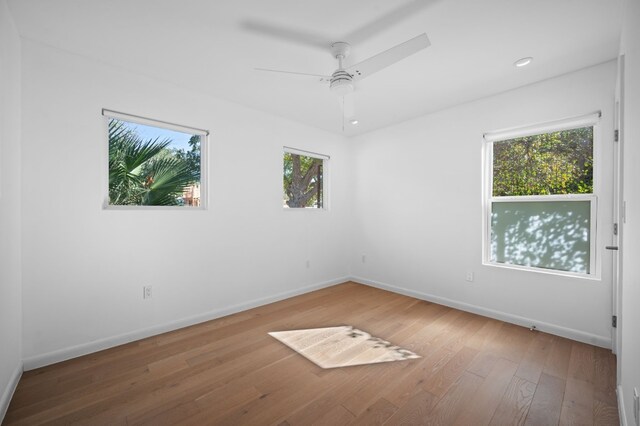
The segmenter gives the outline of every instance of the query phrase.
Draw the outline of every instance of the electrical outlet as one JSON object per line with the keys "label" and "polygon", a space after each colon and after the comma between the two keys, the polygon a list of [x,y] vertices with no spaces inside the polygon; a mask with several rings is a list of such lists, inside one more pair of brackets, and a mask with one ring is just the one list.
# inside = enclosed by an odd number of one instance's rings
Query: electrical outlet
{"label": "electrical outlet", "polygon": [[633,398],[634,406],[633,408],[634,412],[634,417],[636,426],[640,426],[640,398],[638,388],[634,388]]}
{"label": "electrical outlet", "polygon": [[473,282],[474,278],[474,276],[473,272],[467,272],[466,275],[466,281],[471,282]]}
{"label": "electrical outlet", "polygon": [[306,268],[309,269],[310,267],[310,260],[307,260],[306,263]]}
{"label": "electrical outlet", "polygon": [[366,263],[366,255],[364,254],[362,254],[361,259],[362,263]]}
{"label": "electrical outlet", "polygon": [[148,299],[152,298],[152,286],[148,285],[150,286],[143,286],[143,299]]}

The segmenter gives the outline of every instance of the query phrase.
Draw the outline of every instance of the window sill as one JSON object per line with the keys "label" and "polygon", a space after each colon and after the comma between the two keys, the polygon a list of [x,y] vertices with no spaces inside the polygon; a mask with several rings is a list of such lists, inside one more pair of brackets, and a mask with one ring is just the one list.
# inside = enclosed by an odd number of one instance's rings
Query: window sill
{"label": "window sill", "polygon": [[283,206],[282,210],[285,211],[309,211],[326,212],[330,209],[326,208],[284,208]]}
{"label": "window sill", "polygon": [[602,281],[601,277],[596,274],[586,274],[563,271],[554,270],[535,267],[524,266],[492,262],[487,262],[483,262],[483,266],[495,267],[498,268],[522,271],[565,277],[591,281]]}
{"label": "window sill", "polygon": [[203,206],[196,207],[182,206],[145,206],[123,205],[104,205],[102,209],[104,210],[123,211],[203,211],[208,210]]}

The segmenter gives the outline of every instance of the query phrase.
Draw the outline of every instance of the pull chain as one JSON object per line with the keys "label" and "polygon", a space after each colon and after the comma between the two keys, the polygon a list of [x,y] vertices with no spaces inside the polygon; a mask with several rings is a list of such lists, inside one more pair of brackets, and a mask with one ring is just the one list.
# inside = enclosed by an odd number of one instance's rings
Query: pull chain
{"label": "pull chain", "polygon": [[342,109],[343,113],[342,122],[342,130],[344,134],[345,128],[345,98],[343,95],[342,100]]}

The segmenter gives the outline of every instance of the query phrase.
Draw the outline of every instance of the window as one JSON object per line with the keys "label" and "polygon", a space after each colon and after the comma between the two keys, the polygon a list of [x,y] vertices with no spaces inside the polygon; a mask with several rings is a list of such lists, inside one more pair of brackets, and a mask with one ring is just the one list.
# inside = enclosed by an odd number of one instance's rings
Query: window
{"label": "window", "polygon": [[108,206],[168,206],[188,208],[204,207],[203,168],[203,150],[208,132],[177,125],[111,111],[102,110],[108,124]]}
{"label": "window", "polygon": [[594,133],[599,114],[570,121],[555,123],[539,127],[484,135],[487,142],[487,184],[485,260],[492,264],[508,265],[522,268],[551,270],[574,275],[591,275],[595,274],[596,196],[594,189]]}
{"label": "window", "polygon": [[283,207],[288,208],[325,209],[325,183],[326,163],[330,157],[327,156],[293,149],[285,147],[283,157]]}

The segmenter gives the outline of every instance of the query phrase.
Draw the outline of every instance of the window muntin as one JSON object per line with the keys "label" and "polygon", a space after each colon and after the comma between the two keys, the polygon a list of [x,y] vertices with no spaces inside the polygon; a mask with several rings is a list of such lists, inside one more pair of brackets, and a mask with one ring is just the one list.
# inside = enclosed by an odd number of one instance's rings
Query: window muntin
{"label": "window muntin", "polygon": [[108,125],[109,162],[108,169],[108,206],[125,206],[146,207],[155,206],[193,208],[204,208],[204,192],[202,183],[203,169],[203,150],[207,132],[204,131],[120,113],[114,113],[104,110]]}
{"label": "window muntin", "polygon": [[290,209],[324,209],[326,204],[325,200],[326,194],[325,184],[326,162],[329,157],[319,154],[287,148],[285,148],[283,154],[283,207]]}
{"label": "window muntin", "polygon": [[567,122],[560,126],[536,132],[529,129],[521,136],[515,131],[509,132],[509,138],[492,137],[487,144],[488,200],[485,212],[487,231],[485,258],[490,264],[505,265],[528,269],[540,269],[573,275],[595,275],[596,201],[594,186],[594,136],[596,120],[592,116],[590,120],[580,119],[579,124]]}

